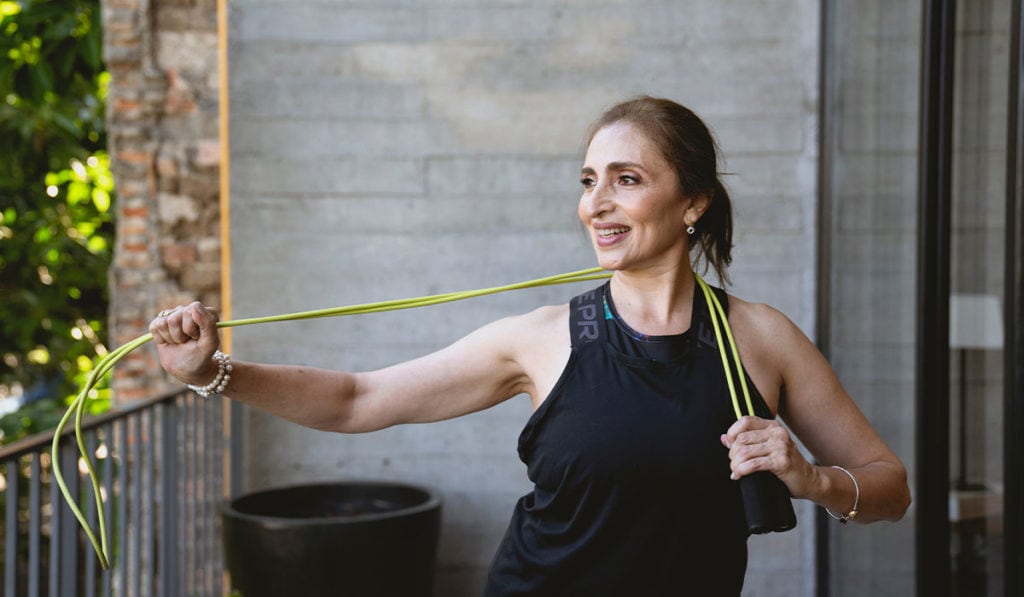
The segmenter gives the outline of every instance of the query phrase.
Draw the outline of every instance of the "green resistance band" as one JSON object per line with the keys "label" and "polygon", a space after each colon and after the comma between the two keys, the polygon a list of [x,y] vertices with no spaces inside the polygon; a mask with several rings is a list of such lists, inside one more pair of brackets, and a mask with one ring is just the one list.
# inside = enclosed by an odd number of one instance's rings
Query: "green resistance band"
{"label": "green resistance band", "polygon": [[[86,382],[58,424],[54,433],[51,451],[53,474],[63,496],[91,543],[104,571],[110,568],[108,531],[103,510],[98,477],[93,463],[86,448],[81,427],[88,395],[95,386],[119,361],[132,351],[153,339],[151,334],[146,334],[127,343],[106,355],[96,363]],[[371,303],[278,315],[217,322],[217,328],[224,328],[266,323],[373,313],[414,308],[456,301],[514,290],[603,279],[610,277],[610,273],[597,267],[523,282],[488,288]],[[58,449],[60,436],[73,416],[77,447],[90,479],[96,508],[99,539],[86,519],[68,488],[60,470]]]}
{"label": "green resistance band", "polygon": [[735,363],[748,415],[754,416],[754,411],[745,377],[742,372],[742,367],[734,338],[724,310],[717,297],[701,277],[696,274],[696,279],[707,301],[718,346],[723,348],[719,351],[737,420],[744,416],[741,407],[736,390],[733,371],[729,365],[723,340],[721,327],[725,332],[729,349]]}

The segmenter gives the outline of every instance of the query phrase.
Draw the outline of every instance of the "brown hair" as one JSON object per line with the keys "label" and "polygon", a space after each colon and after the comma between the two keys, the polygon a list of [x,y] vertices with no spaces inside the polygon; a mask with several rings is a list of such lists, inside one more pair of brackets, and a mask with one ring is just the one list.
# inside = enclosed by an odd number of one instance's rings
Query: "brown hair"
{"label": "brown hair", "polygon": [[719,178],[717,167],[718,148],[709,130],[703,121],[689,109],[670,100],[643,96],[639,96],[608,108],[591,127],[587,142],[588,147],[597,131],[619,122],[626,122],[635,126],[658,148],[665,159],[674,167],[684,196],[691,197],[706,195],[710,203],[701,218],[694,226],[696,230],[691,239],[691,249],[697,245],[701,249],[696,262],[703,258],[716,272],[723,284],[729,282],[726,269],[731,262],[732,236],[732,211],[730,198]]}

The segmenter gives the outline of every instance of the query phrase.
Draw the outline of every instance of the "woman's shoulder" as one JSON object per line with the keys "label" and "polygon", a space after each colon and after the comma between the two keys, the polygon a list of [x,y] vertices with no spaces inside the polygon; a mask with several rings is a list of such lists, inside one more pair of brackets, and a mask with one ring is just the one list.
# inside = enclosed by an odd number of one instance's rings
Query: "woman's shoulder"
{"label": "woman's shoulder", "polygon": [[569,308],[568,304],[542,306],[521,314],[508,318],[509,324],[528,335],[548,332],[555,328],[567,327]]}
{"label": "woman's shoulder", "polygon": [[733,328],[751,343],[777,350],[809,342],[809,340],[803,332],[785,313],[773,306],[765,303],[751,302],[729,294],[729,320]]}
{"label": "woman's shoulder", "polygon": [[782,388],[790,371],[804,363],[812,362],[817,349],[795,323],[780,310],[768,304],[747,301],[729,294],[729,320],[738,344],[743,363],[773,411],[777,413]]}
{"label": "woman's shoulder", "polygon": [[501,318],[483,326],[478,332],[482,332],[505,344],[517,344],[521,341],[527,344],[534,341],[539,337],[549,335],[567,327],[569,304],[563,304],[538,307],[530,311]]}

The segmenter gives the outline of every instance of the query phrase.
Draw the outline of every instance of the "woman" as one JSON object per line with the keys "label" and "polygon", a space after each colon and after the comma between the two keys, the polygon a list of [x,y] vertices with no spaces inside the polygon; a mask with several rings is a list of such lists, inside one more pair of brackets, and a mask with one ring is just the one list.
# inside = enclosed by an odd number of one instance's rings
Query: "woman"
{"label": "woman", "polygon": [[[758,415],[735,419],[710,321],[709,308],[695,281],[690,253],[706,260],[724,281],[731,250],[731,205],[717,174],[715,144],[705,125],[689,110],[668,100],[640,97],[612,107],[593,125],[583,166],[578,216],[589,232],[600,266],[615,273],[609,282],[564,304],[493,322],[434,354],[377,371],[357,373],[251,363],[228,364],[219,352],[215,313],[197,303],[161,315],[150,325],[164,369],[177,378],[312,428],[349,433],[373,431],[397,424],[438,421],[485,409],[518,394],[528,394],[535,408],[520,437],[519,450],[535,488],[518,502],[489,574],[486,595],[739,595],[745,570],[747,529],[736,479],[767,470],[783,482],[793,497],[812,500],[845,521],[898,520],[910,503],[904,467],[865,419],[814,345],[779,311],[716,291],[726,308]],[[822,465],[808,463],[775,415],[779,415]]]}

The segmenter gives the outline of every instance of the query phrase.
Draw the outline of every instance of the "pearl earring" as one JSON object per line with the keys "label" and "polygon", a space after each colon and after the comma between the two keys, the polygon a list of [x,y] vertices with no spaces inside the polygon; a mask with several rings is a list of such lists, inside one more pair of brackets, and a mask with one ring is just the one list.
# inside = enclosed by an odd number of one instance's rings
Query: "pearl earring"
{"label": "pearl earring", "polygon": [[691,236],[695,233],[695,229],[693,225],[688,225],[686,229],[687,235]]}

